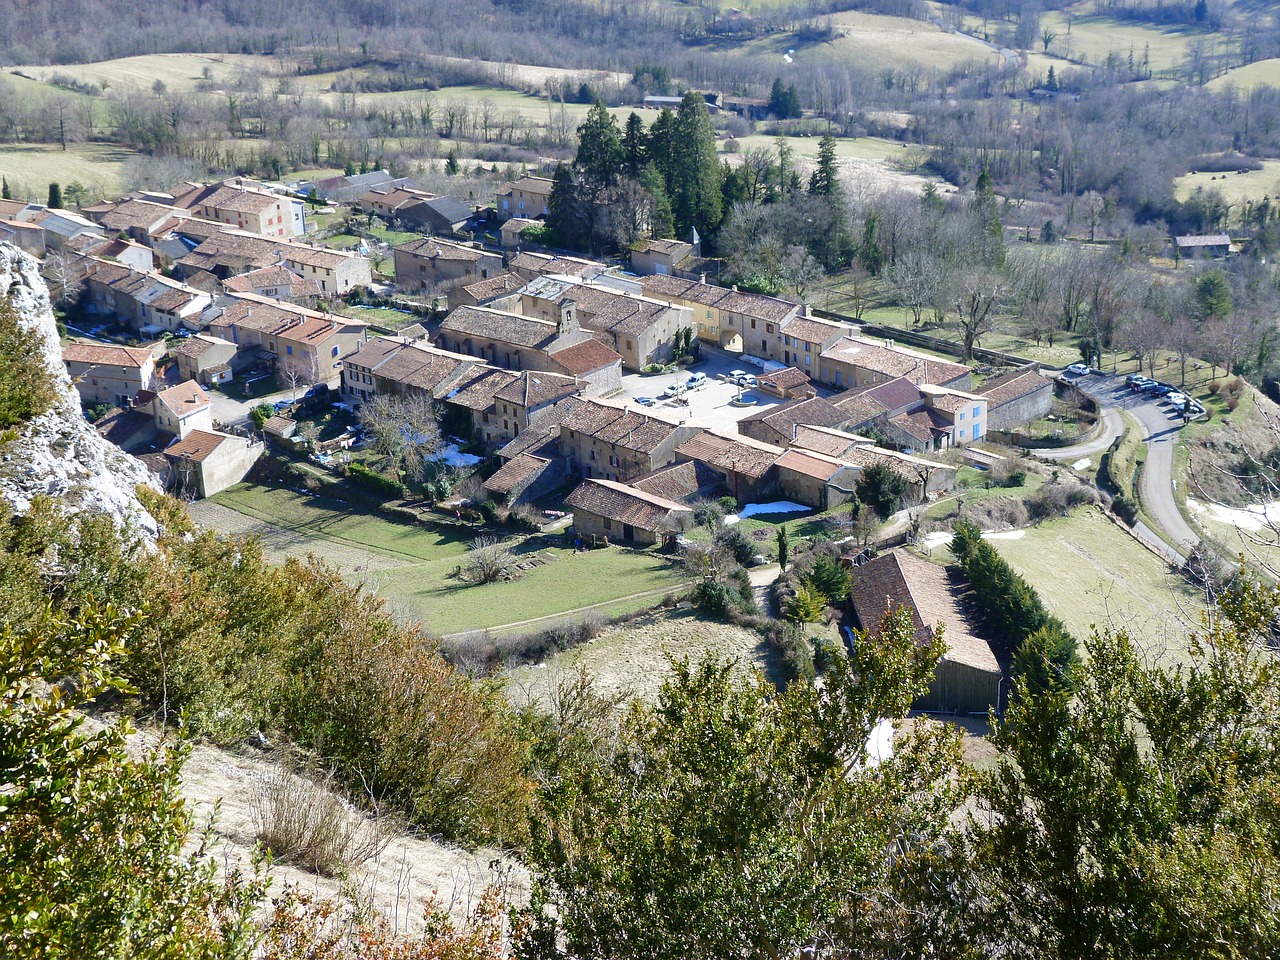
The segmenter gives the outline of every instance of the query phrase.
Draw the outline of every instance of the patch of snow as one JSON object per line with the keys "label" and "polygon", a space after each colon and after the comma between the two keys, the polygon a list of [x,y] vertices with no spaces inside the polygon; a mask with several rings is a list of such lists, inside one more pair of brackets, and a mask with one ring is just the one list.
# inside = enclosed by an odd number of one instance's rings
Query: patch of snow
{"label": "patch of snow", "polygon": [[1075,462],[1071,465],[1072,469],[1079,470],[1087,468],[1091,464],[1091,460],[1088,456]]}
{"label": "patch of snow", "polygon": [[809,512],[813,508],[788,501],[776,501],[762,504],[749,504],[744,507],[736,514],[730,514],[723,519],[726,524],[736,524],[742,519],[761,514],[788,513],[797,512]]}
{"label": "patch of snow", "polygon": [[[949,531],[935,531],[921,538],[920,543],[927,548],[932,549],[945,545],[951,541],[953,533]],[[982,532],[982,538],[988,540],[1015,540],[1023,538],[1026,534],[1026,530],[1011,530],[998,532],[986,531]]]}
{"label": "patch of snow", "polygon": [[434,459],[443,461],[453,467],[473,466],[481,462],[483,458],[475,455],[461,453],[457,444],[450,444],[441,448],[440,452]]}
{"label": "patch of snow", "polygon": [[1213,503],[1206,505],[1189,498],[1187,502],[1188,509],[1196,513],[1208,513],[1211,519],[1251,532],[1258,532],[1266,526],[1280,524],[1280,501],[1263,504],[1252,505],[1246,508],[1232,508]]}
{"label": "patch of snow", "polygon": [[930,549],[944,545],[952,539],[953,534],[948,531],[935,531],[924,536],[921,540],[921,544]]}
{"label": "patch of snow", "polygon": [[1014,530],[998,532],[983,532],[982,538],[988,540],[1017,540],[1023,538],[1026,534],[1026,530]]}

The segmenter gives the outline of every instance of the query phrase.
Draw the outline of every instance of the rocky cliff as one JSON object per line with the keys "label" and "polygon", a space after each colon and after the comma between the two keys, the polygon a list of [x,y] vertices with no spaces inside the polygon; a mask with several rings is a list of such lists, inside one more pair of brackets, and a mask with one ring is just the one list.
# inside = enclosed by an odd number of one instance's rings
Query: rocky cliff
{"label": "rocky cliff", "polygon": [[39,273],[39,263],[12,245],[0,243],[0,295],[8,298],[18,311],[20,325],[41,344],[56,394],[52,407],[23,426],[19,437],[0,447],[0,497],[19,515],[29,510],[32,498],[42,494],[58,499],[72,512],[91,511],[107,514],[120,527],[129,527],[150,540],[157,534],[155,521],[140,503],[134,491],[139,484],[156,485],[145,465],[100,437],[83,417],[79,397],[61,359],[61,347],[47,289]]}

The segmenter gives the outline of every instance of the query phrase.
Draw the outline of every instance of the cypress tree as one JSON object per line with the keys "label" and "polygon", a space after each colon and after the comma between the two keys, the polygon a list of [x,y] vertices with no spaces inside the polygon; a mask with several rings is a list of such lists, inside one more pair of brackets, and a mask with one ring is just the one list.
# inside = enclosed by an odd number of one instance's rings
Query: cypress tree
{"label": "cypress tree", "polygon": [[579,144],[574,166],[580,181],[601,187],[613,185],[622,171],[624,158],[623,146],[615,118],[608,111],[601,100],[597,98],[583,123],[578,129]]}
{"label": "cypress tree", "polygon": [[650,235],[655,238],[671,238],[674,232],[674,226],[671,202],[666,190],[666,186],[661,174],[651,160],[640,170],[639,183],[651,196],[650,219]]}
{"label": "cypress tree", "polygon": [[50,182],[48,191],[47,206],[51,208],[61,209],[62,205],[62,194],[60,184],[56,182]]}
{"label": "cypress tree", "polygon": [[3,178],[2,183],[2,187],[0,187],[0,199],[10,200],[12,199],[11,190],[6,178]]}
{"label": "cypress tree", "polygon": [[622,137],[622,145],[624,158],[623,163],[626,176],[637,180],[646,164],[648,151],[648,140],[642,118],[633,111],[627,119]]}
{"label": "cypress tree", "polygon": [[835,152],[837,144],[832,136],[826,135],[820,142],[816,167],[811,176],[808,189],[809,195],[837,198],[840,188]]}
{"label": "cypress tree", "polygon": [[669,183],[677,234],[683,236],[692,228],[697,228],[702,235],[711,235],[719,225],[723,211],[723,202],[720,164],[716,154],[716,142],[705,100],[695,92],[688,92],[683,98],[673,126],[673,175]]}

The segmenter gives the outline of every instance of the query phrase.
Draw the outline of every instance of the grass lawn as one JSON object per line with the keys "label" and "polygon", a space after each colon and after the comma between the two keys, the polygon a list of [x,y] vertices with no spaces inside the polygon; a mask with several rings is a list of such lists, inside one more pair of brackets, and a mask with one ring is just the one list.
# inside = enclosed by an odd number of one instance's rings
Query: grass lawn
{"label": "grass lawn", "polygon": [[153,54],[85,64],[63,64],[52,66],[25,66],[12,68],[38,80],[44,80],[56,74],[70,76],[82,82],[99,84],[107,80],[107,89],[129,87],[150,91],[156,80],[160,80],[171,91],[193,90],[204,77],[204,70],[208,69],[215,84],[230,81],[246,70],[273,71],[278,64],[269,57],[253,55],[219,54]]}
{"label": "grass lawn", "polygon": [[1228,86],[1235,86],[1245,93],[1259,86],[1280,86],[1280,58],[1273,58],[1254,62],[1231,70],[1209,82],[1206,86],[1216,91],[1221,90]]}
{"label": "grass lawn", "polygon": [[1175,181],[1175,190],[1178,200],[1186,200],[1199,188],[1218,191],[1231,205],[1239,206],[1246,200],[1259,200],[1265,196],[1275,196],[1280,190],[1280,160],[1264,160],[1262,169],[1243,173],[1217,173],[1199,172],[1186,174]]}
{"label": "grass lawn", "polygon": [[790,49],[796,49],[794,57],[798,62],[813,61],[857,62],[871,68],[894,68],[900,70],[925,70],[937,66],[941,72],[971,61],[990,61],[996,59],[996,52],[987,45],[968,37],[943,31],[939,26],[923,20],[850,11],[834,13],[830,18],[839,36],[831,42],[802,46],[791,33],[754,41],[748,46],[762,53],[776,53],[779,58]]}
{"label": "grass lawn", "polygon": [[1199,614],[1200,606],[1196,595],[1181,578],[1168,572],[1166,564],[1093,508],[1087,508],[1027,530],[1021,538],[992,540],[999,553],[1038,590],[1051,612],[1061,618],[1073,634],[1081,639],[1088,637],[1092,627],[1125,627],[1147,656],[1169,655],[1179,662],[1187,660],[1187,628]]}
{"label": "grass lawn", "polygon": [[[667,557],[653,552],[616,548],[575,554],[571,548],[538,549],[525,543],[516,546],[517,553],[527,557],[535,554],[546,563],[529,569],[519,580],[474,586],[449,576],[462,561],[471,538],[390,521],[366,509],[326,497],[316,497],[281,488],[240,484],[211,498],[211,502],[271,526],[262,534],[269,553],[276,557],[315,555],[356,577],[389,602],[394,611],[421,621],[430,632],[440,634],[499,626],[600,604],[603,615],[631,612],[654,604],[664,591],[681,582]],[[657,590],[657,597],[628,600],[635,594]]]}
{"label": "grass lawn", "polygon": [[1042,29],[1050,29],[1056,36],[1049,46],[1049,53],[1075,61],[1098,65],[1105,64],[1108,54],[1115,53],[1126,63],[1131,50],[1136,64],[1140,64],[1145,52],[1149,57],[1150,68],[1157,73],[1175,68],[1185,57],[1188,46],[1194,39],[1215,40],[1220,47],[1225,38],[1220,34],[1161,28],[1096,16],[1072,16],[1069,25],[1066,15],[1057,11],[1048,11],[1041,16]]}
{"label": "grass lawn", "polygon": [[86,202],[95,202],[101,198],[118,196],[122,190],[122,176],[125,164],[137,153],[112,144],[70,143],[66,152],[53,144],[11,144],[0,147],[0,172],[8,182],[15,198],[43,202],[47,199],[48,185],[52,180],[58,182],[65,188],[72,180],[77,180],[87,188]]}

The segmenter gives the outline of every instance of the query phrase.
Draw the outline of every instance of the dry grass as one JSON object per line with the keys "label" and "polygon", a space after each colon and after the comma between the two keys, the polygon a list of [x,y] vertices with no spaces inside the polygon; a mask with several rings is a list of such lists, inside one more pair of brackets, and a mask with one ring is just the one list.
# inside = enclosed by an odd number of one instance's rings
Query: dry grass
{"label": "dry grass", "polygon": [[20,72],[36,80],[47,81],[56,74],[66,75],[85,83],[100,84],[105,80],[109,88],[132,87],[149,90],[158,79],[171,91],[193,90],[202,79],[205,67],[210,69],[214,84],[227,82],[246,70],[273,72],[279,68],[279,63],[265,56],[225,54],[154,54],[85,64],[46,66],[24,66],[8,68],[8,72]]}
{"label": "dry grass", "polygon": [[1127,60],[1131,48],[1136,62],[1140,63],[1145,51],[1149,51],[1150,68],[1157,73],[1175,68],[1184,59],[1189,44],[1196,39],[1217,43],[1220,52],[1226,40],[1219,34],[1174,30],[1162,30],[1157,27],[1118,21],[1111,18],[1075,15],[1071,18],[1069,30],[1067,17],[1061,12],[1053,11],[1042,15],[1041,24],[1058,34],[1049,47],[1049,53],[1069,60],[1097,65],[1104,63],[1109,53],[1114,53]]}
{"label": "dry grass", "polygon": [[137,154],[119,146],[91,143],[69,144],[65,152],[55,145],[7,145],[0,149],[0,172],[8,181],[14,197],[42,202],[46,199],[49,183],[54,180],[65,186],[74,179],[84,184],[91,199],[119,195],[125,163]]}
{"label": "dry grass", "polygon": [[1221,76],[1209,82],[1207,86],[1215,91],[1219,91],[1229,86],[1234,86],[1246,92],[1260,86],[1280,86],[1280,58],[1273,58],[1256,62],[1230,70]]}
{"label": "dry grass", "polygon": [[[1280,160],[1264,160],[1262,169],[1243,173],[1213,173],[1203,172],[1191,173],[1179,178],[1175,183],[1176,195],[1179,200],[1185,200],[1199,188],[1218,191],[1229,204],[1238,205],[1247,200],[1259,200],[1264,196],[1275,196],[1280,190]],[[1233,214],[1238,217],[1239,210]]]}
{"label": "dry grass", "polygon": [[252,810],[258,838],[275,858],[330,877],[345,873],[382,854],[402,826],[380,815],[368,816],[338,795],[331,780],[321,784],[293,773],[273,772],[258,779],[253,789]]}
{"label": "dry grass", "polygon": [[[842,35],[832,42],[797,49],[795,60],[815,59],[825,61],[856,62],[872,67],[927,71],[936,66],[942,72],[972,61],[992,61],[998,55],[988,44],[960,34],[947,32],[933,23],[907,18],[846,11],[832,15],[831,20]],[[776,52],[779,57],[796,44],[793,38],[783,37],[759,42],[755,45],[762,51]]]}

